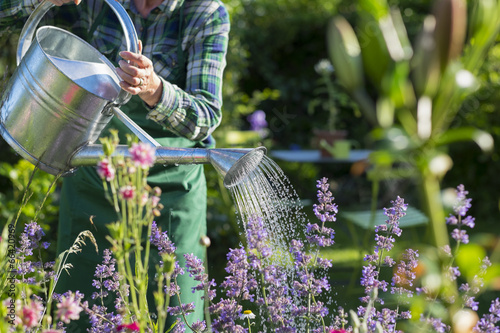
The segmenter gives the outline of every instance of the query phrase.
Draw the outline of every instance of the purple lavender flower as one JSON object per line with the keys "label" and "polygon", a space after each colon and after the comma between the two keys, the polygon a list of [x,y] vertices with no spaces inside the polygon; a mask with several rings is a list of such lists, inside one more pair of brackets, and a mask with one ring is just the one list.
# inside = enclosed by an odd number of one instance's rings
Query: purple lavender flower
{"label": "purple lavender flower", "polygon": [[236,300],[232,299],[221,299],[221,301],[215,304],[213,304],[208,308],[211,314],[218,315],[214,319],[212,323],[212,329],[214,333],[223,332],[230,332],[241,333],[249,331],[238,324],[237,325],[235,321],[240,318],[242,310],[242,306],[238,304]]}
{"label": "purple lavender flower", "polygon": [[[366,255],[364,260],[370,263],[363,267],[360,283],[365,289],[365,296],[360,298],[363,303],[378,302],[384,305],[384,300],[378,297],[378,290],[386,292],[388,288],[388,283],[384,280],[380,280],[380,270],[383,264],[390,267],[394,266],[395,262],[390,256],[383,257],[383,251],[389,251],[393,248],[395,240],[394,236],[400,236],[402,231],[399,225],[399,219],[406,214],[407,204],[405,204],[403,199],[398,196],[395,201],[391,201],[392,207],[388,208],[384,208],[384,213],[388,218],[385,225],[380,225],[375,228],[375,242],[374,253]],[[361,316],[361,311],[365,308],[361,307],[357,311]],[[392,289],[393,292],[403,291],[398,289]],[[372,317],[368,317],[369,321],[372,320]],[[393,281],[393,285],[399,281]],[[401,272],[404,270],[401,267]]]}
{"label": "purple lavender flower", "polygon": [[451,281],[455,281],[461,274],[461,273],[458,267],[454,266],[450,266],[449,268],[448,266],[448,271],[446,275]]}
{"label": "purple lavender flower", "polygon": [[264,270],[264,281],[266,282],[267,294],[265,298],[261,297],[257,300],[257,304],[262,306],[266,305],[267,307],[268,315],[266,321],[270,323],[276,332],[295,332],[293,329],[293,319],[289,315],[291,306],[294,304],[289,294],[289,289],[287,286],[287,274],[279,267],[269,265]]}
{"label": "purple lavender flower", "polygon": [[176,248],[167,235],[167,232],[161,232],[161,231],[157,226],[156,222],[154,220],[152,223],[150,240],[151,244],[157,247],[160,255],[166,253],[174,255],[175,253]]}
{"label": "purple lavender flower", "polygon": [[369,324],[374,330],[373,330],[375,333],[376,322],[379,322],[382,327],[384,332],[401,332],[395,330],[396,325],[396,321],[399,317],[397,311],[388,308],[384,308],[379,311],[377,311],[374,318]]}
{"label": "purple lavender flower", "polygon": [[[205,273],[205,268],[202,260],[201,260],[192,254],[185,254],[184,256],[186,260],[186,266],[189,273],[191,277],[194,277],[194,280],[201,283],[193,288],[193,294],[197,290],[206,290],[209,300],[213,300],[216,294],[215,290],[211,288],[216,286],[215,280],[208,281],[208,274]],[[203,299],[206,296],[202,296]]]}
{"label": "purple lavender flower", "polygon": [[336,221],[336,215],[338,212],[338,207],[333,201],[332,193],[329,190],[328,178],[323,178],[317,181],[317,188],[320,188],[317,192],[317,197],[319,204],[313,204],[313,210],[317,218],[322,222],[332,222]]}
{"label": "purple lavender flower", "polygon": [[227,256],[227,264],[225,270],[229,274],[221,284],[226,293],[226,296],[230,298],[254,301],[254,296],[252,292],[257,288],[257,283],[250,271],[250,265],[248,261],[246,252],[243,247],[236,249],[231,249]]}
{"label": "purple lavender flower", "polygon": [[[315,296],[320,294],[323,290],[329,290],[330,286],[326,278],[316,279],[312,270],[307,269],[311,264],[314,265],[312,256],[305,254],[303,249],[305,245],[300,241],[292,239],[290,251],[294,259],[294,263],[298,276],[298,281],[294,281],[294,292],[300,296],[304,296],[311,295]],[[331,266],[331,261],[325,259],[321,259],[321,266]]]}
{"label": "purple lavender flower", "polygon": [[194,311],[194,303],[189,303],[187,304],[183,304],[179,306],[170,307],[169,306],[167,310],[170,315],[173,316],[181,316],[179,315],[190,313]]}
{"label": "purple lavender flower", "polygon": [[467,234],[466,230],[462,229],[462,227],[466,226],[472,229],[475,225],[475,219],[470,216],[466,216],[468,211],[471,206],[471,200],[466,197],[469,192],[464,190],[464,185],[459,185],[456,190],[457,200],[453,209],[456,215],[451,215],[446,219],[446,223],[457,227],[453,230],[451,234],[452,238],[456,240],[460,245],[460,243],[467,244],[469,241],[469,237]]}
{"label": "purple lavender flower", "polygon": [[[287,316],[293,303],[287,283],[287,276],[283,268],[276,265],[269,264],[265,265],[268,258],[272,255],[272,251],[268,245],[268,234],[263,225],[262,219],[258,217],[250,218],[247,227],[247,236],[248,250],[247,255],[250,267],[256,270],[256,274],[262,276],[262,288],[266,291],[256,301],[258,305],[265,307],[268,315],[265,319],[269,322],[276,332],[290,332],[293,320],[291,317]],[[252,287],[257,287],[256,280],[247,280]],[[243,257],[243,248],[240,254]]]}
{"label": "purple lavender flower", "polygon": [[[379,256],[382,251],[389,251],[393,248],[395,240],[394,236],[401,236],[402,230],[399,226],[399,220],[406,214],[407,204],[405,204],[403,199],[398,196],[396,200],[390,202],[394,205],[389,208],[384,208],[384,213],[388,218],[385,225],[380,225],[375,227],[375,242],[376,242],[374,254],[366,255],[365,257],[365,261],[372,262],[379,262],[381,258]],[[385,263],[392,267],[394,261],[390,258],[384,258]],[[383,235],[379,233],[385,233]]]}
{"label": "purple lavender flower", "polygon": [[450,326],[444,324],[440,318],[434,318],[430,317],[428,318],[422,315],[420,319],[420,321],[431,327],[435,332],[440,333],[445,333],[450,331]]}
{"label": "purple lavender flower", "polygon": [[[115,268],[116,263],[116,259],[112,257],[112,253],[109,249],[105,249],[103,253],[103,259],[102,264],[97,264],[94,275],[95,279],[92,281],[92,285],[99,290],[91,294],[91,299],[102,299],[108,297],[110,291],[116,295],[115,302],[115,309],[120,310],[125,306],[125,302],[122,297],[129,295],[129,286],[121,280],[123,280]],[[122,289],[120,293],[120,288]]]}
{"label": "purple lavender flower", "polygon": [[360,282],[361,286],[365,287],[365,293],[367,296],[361,298],[362,302],[367,302],[371,296],[374,289],[380,289],[384,291],[388,291],[387,290],[388,283],[383,280],[379,280],[379,272],[376,266],[370,264],[363,267],[362,270],[362,276]]}
{"label": "purple lavender flower", "polygon": [[40,241],[45,234],[40,226],[36,222],[32,222],[25,225],[24,231],[21,234],[20,247],[17,249],[19,254],[29,256],[33,254],[33,250],[38,249],[40,245]]}
{"label": "purple lavender flower", "polygon": [[89,315],[89,322],[91,326],[88,332],[90,333],[113,332],[118,325],[122,324],[123,317],[119,314],[108,313],[106,306],[101,306],[94,304],[90,309],[86,303],[84,303],[84,308],[85,312]]}
{"label": "purple lavender flower", "polygon": [[465,185],[461,184],[457,186],[456,195],[457,193],[457,201],[455,205],[454,206],[454,210],[456,214],[463,217],[466,216],[467,212],[471,207],[471,203],[472,199],[467,198],[467,196],[469,192],[465,190],[464,186]]}
{"label": "purple lavender flower", "polygon": [[176,324],[170,332],[173,333],[184,333],[186,330],[185,324],[184,324],[180,318],[178,319]]}
{"label": "purple lavender flower", "polygon": [[203,332],[207,329],[205,321],[197,321],[191,325],[194,331],[199,332]]}
{"label": "purple lavender flower", "polygon": [[260,110],[257,110],[251,114],[247,117],[248,122],[249,120],[251,130],[256,131],[260,131],[266,128],[267,128],[268,124],[266,120],[266,115],[264,111]]}
{"label": "purple lavender flower", "polygon": [[392,294],[402,295],[404,294],[408,297],[413,297],[413,291],[408,288],[413,286],[413,282],[416,277],[415,271],[418,265],[417,259],[419,255],[417,251],[411,249],[407,249],[403,254],[403,259],[398,263],[396,272],[393,276],[391,286],[392,284],[391,291]]}
{"label": "purple lavender flower", "polygon": [[484,275],[486,274],[487,270],[491,265],[491,263],[488,257],[486,257],[482,260],[479,273],[474,276],[470,284],[468,283],[464,283],[460,285],[459,290],[463,293],[462,296],[464,306],[470,308],[475,311],[479,310],[478,309],[479,303],[475,300],[475,296],[479,294],[480,291],[484,284]]}
{"label": "purple lavender flower", "polygon": [[454,229],[451,234],[452,238],[456,240],[456,241],[464,244],[468,244],[469,240],[469,236],[467,234],[466,230]]}
{"label": "purple lavender flower", "polygon": [[500,321],[500,299],[496,297],[496,299],[492,301],[489,310],[489,314],[484,314],[482,318],[477,323],[473,330],[474,333],[497,333],[500,331],[497,325]]}

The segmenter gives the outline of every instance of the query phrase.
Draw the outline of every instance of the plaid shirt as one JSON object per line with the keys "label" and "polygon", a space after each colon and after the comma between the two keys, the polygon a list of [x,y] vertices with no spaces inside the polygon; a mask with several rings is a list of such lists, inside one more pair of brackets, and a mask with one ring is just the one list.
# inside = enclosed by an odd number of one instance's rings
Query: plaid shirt
{"label": "plaid shirt", "polygon": [[[152,60],[156,72],[163,81],[163,94],[158,104],[148,112],[147,118],[152,119],[177,135],[196,141],[205,140],[220,123],[222,102],[222,79],[228,42],[229,24],[229,16],[223,4],[218,0],[165,0],[161,5],[153,10],[146,19],[142,17],[131,0],[118,0],[128,12],[135,26],[139,38],[143,44],[143,55]],[[85,0],[78,6],[68,4],[59,8],[66,11],[64,15],[53,15],[54,25],[67,28],[88,41],[102,53],[115,63],[119,60],[118,51],[126,49],[122,29],[112,12],[103,19],[91,36],[88,35],[89,29],[99,13],[107,5],[99,0]],[[9,27],[19,26],[34,9],[39,0],[0,0],[0,29],[7,31]],[[184,89],[174,84],[178,74],[177,43],[179,36],[179,15],[174,14],[185,1],[183,12],[183,22],[182,47],[186,60],[186,80]],[[51,17],[52,9],[46,16]]]}

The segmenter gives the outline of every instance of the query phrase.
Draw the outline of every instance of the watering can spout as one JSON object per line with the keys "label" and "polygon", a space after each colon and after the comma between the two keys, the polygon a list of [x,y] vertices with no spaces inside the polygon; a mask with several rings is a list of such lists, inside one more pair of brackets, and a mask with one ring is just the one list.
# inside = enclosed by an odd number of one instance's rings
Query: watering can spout
{"label": "watering can spout", "polygon": [[260,164],[266,152],[265,147],[259,147],[254,149],[244,151],[246,152],[227,149],[214,149],[209,151],[210,161],[212,165],[223,178],[223,183],[226,188],[230,188],[236,186],[249,176]]}
{"label": "watering can spout", "polygon": [[[160,165],[201,164],[211,164],[223,179],[224,187],[229,188],[237,185],[240,183],[258,167],[266,152],[266,147],[261,147],[250,149],[243,148],[237,149],[225,148],[213,149],[191,148],[156,147],[155,160],[155,164]],[[92,144],[84,147],[75,153],[70,161],[70,167],[74,168],[82,166],[95,166],[98,162],[103,154],[102,145]],[[127,145],[120,145],[116,147],[114,154],[125,157],[131,157]]]}

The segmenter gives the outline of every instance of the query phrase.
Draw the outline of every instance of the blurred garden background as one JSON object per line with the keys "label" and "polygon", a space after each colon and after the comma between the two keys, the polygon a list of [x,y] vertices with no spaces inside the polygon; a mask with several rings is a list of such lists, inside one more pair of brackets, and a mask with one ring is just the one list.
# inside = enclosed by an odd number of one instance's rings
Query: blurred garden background
{"label": "blurred garden background", "polygon": [[[469,214],[476,218],[476,227],[470,233],[470,240],[496,264],[500,263],[499,221],[500,195],[499,159],[500,119],[498,115],[500,76],[500,47],[495,29],[488,30],[486,13],[483,19],[474,18],[479,3],[492,3],[492,14],[498,13],[497,1],[464,1],[469,20],[462,20],[464,42],[456,56],[447,63],[449,69],[440,68],[441,79],[426,77],[424,81],[454,82],[457,72],[464,69],[475,77],[474,83],[464,87],[451,84],[429,94],[429,87],[417,88],[418,74],[427,73],[416,59],[426,17],[438,11],[436,1],[414,0],[392,1],[276,0],[224,0],[232,20],[229,50],[224,80],[224,119],[215,134],[218,147],[248,147],[265,146],[270,157],[281,167],[302,200],[305,212],[313,219],[312,206],[316,199],[316,180],[327,176],[339,210],[336,231],[336,245],[324,255],[334,260],[330,277],[338,305],[354,309],[358,304],[357,298],[362,292],[359,281],[363,255],[373,246],[373,221],[358,213],[379,211],[399,195],[413,208],[414,223],[406,227],[400,247],[436,246],[441,239],[432,219],[448,216],[452,208],[447,198],[459,184],[463,184],[473,201]],[[208,262],[211,276],[219,280],[223,278],[226,252],[242,241],[241,227],[238,223],[233,202],[214,169],[207,165],[206,172],[209,185],[209,236],[211,240]],[[362,51],[371,50],[362,60],[365,67],[363,84],[365,97],[373,103],[368,106],[339,79],[341,68],[331,67],[330,41],[335,28],[344,38],[346,30],[332,25],[332,18],[341,16],[354,27]],[[17,156],[5,141],[0,140],[0,219],[6,222],[16,214],[33,167]],[[344,130],[354,149],[373,151],[369,158],[357,160],[319,158],[306,162],[292,160],[301,152],[320,149],[320,140],[314,137],[317,130],[327,130],[333,117],[335,129]],[[400,15],[392,16],[392,24],[398,31],[403,27],[407,36],[398,38],[403,53],[401,57],[394,56],[389,45],[385,51],[372,45],[380,42],[376,23],[385,17],[387,8],[397,8]],[[0,70],[3,88],[15,68],[15,55],[18,35],[3,30],[0,34]],[[32,219],[54,177],[39,171],[32,182],[33,195],[24,209],[18,228]],[[443,119],[431,119],[442,126],[423,133],[413,110],[420,110],[421,96],[429,97],[436,107],[443,107]],[[58,208],[58,187],[46,200],[39,221],[55,245]],[[500,274],[490,279],[480,299],[483,312],[500,292]],[[293,158],[288,161],[273,155],[277,151],[284,151]],[[50,246],[47,257],[55,257],[55,246]],[[410,80],[415,87],[411,94],[406,94]],[[446,20],[444,14],[436,19],[435,26]],[[381,74],[367,68],[387,70]],[[485,52],[476,56],[473,51],[479,49]],[[439,164],[437,172],[432,168],[433,162]],[[483,41],[475,35],[489,37]],[[432,207],[437,199],[440,207]],[[490,43],[482,49],[480,43]]]}

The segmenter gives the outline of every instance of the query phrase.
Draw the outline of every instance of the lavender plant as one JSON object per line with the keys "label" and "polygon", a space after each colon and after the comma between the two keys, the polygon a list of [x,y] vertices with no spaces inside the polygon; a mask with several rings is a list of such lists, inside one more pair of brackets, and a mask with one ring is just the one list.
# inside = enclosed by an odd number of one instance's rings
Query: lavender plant
{"label": "lavender plant", "polygon": [[8,266],[2,267],[2,296],[2,303],[0,307],[0,313],[3,319],[0,323],[3,332],[40,332],[44,333],[55,332],[62,332],[65,326],[74,320],[78,320],[83,309],[81,305],[82,294],[70,292],[60,295],[54,292],[57,281],[64,270],[72,269],[72,265],[68,261],[68,257],[81,251],[81,247],[86,245],[85,240],[89,239],[97,247],[93,235],[87,231],[80,233],[71,248],[61,253],[55,261],[46,262],[42,260],[41,250],[49,247],[50,243],[42,241],[45,234],[41,227],[35,222],[29,222],[25,227],[19,238],[18,246],[12,251],[1,251],[2,256],[7,255]]}
{"label": "lavender plant", "polygon": [[[466,215],[472,203],[462,185],[457,188],[457,204],[446,222],[453,227],[451,233],[457,244],[453,250],[449,246],[441,249],[448,257],[440,288],[431,288],[416,272],[421,263],[419,250],[409,248],[395,255],[394,244],[403,232],[398,222],[405,214],[408,205],[398,196],[385,211],[386,223],[376,227],[373,252],[366,255],[360,283],[364,290],[357,312],[347,311],[340,307],[336,313],[330,313],[333,309],[321,300],[321,296],[331,291],[327,273],[334,263],[322,257],[322,250],[335,244],[335,230],[331,227],[338,211],[326,177],[317,182],[317,203],[312,207],[318,222],[305,225],[303,239],[291,239],[289,253],[293,264],[289,267],[278,259],[270,245],[270,235],[261,216],[252,216],[246,223],[246,245],[228,250],[225,280],[218,286],[209,276],[202,260],[191,254],[185,254],[186,266],[180,267],[175,247],[165,231],[160,230],[154,221],[160,210],[158,189],[150,189],[145,180],[154,152],[150,147],[139,144],[130,144],[131,159],[113,155],[116,136],[103,141],[106,153],[97,168],[119,220],[110,224],[110,250],[105,248],[102,263],[96,266],[94,283],[95,293],[85,296],[76,290],[59,294],[53,293],[55,284],[62,271],[72,268],[68,256],[78,253],[87,238],[94,242],[91,232],[82,233],[71,248],[59,256],[55,262],[42,263],[40,252],[50,245],[43,242],[43,230],[34,222],[26,225],[16,248],[15,298],[4,298],[0,310],[2,331],[56,333],[65,332],[65,327],[84,313],[88,316],[91,326],[87,332],[106,332],[281,332],[341,333],[352,332],[449,332],[457,325],[454,321],[455,315],[465,318],[464,314],[475,314],[478,309],[477,295],[484,289],[486,272],[491,264],[487,257],[483,258],[476,273],[464,280],[456,258],[460,258],[459,249],[469,241],[465,227],[474,228],[474,218]],[[191,323],[186,319],[194,304],[184,304],[176,279],[183,274],[188,274],[200,283],[193,290],[203,290],[207,309],[206,321]],[[499,332],[500,300],[494,299],[488,313],[473,321],[472,332]],[[453,301],[459,304],[456,313],[438,317],[431,306]],[[162,260],[156,267],[156,276],[148,276],[150,246],[157,248]],[[155,279],[158,285],[154,293],[156,313],[151,313],[145,294],[149,293],[147,279]],[[451,300],[446,292],[446,283],[459,283],[459,297]],[[412,304],[417,297],[424,298],[429,306],[425,311],[415,312]],[[179,320],[171,327],[164,327],[166,316],[176,316]],[[2,242],[0,254],[7,257],[6,243]],[[171,297],[177,298],[179,306],[169,306]],[[106,298],[114,298],[114,307],[108,308]],[[391,280],[382,278],[387,270]],[[132,266],[131,257],[139,258]],[[9,307],[15,309],[10,318]]]}

